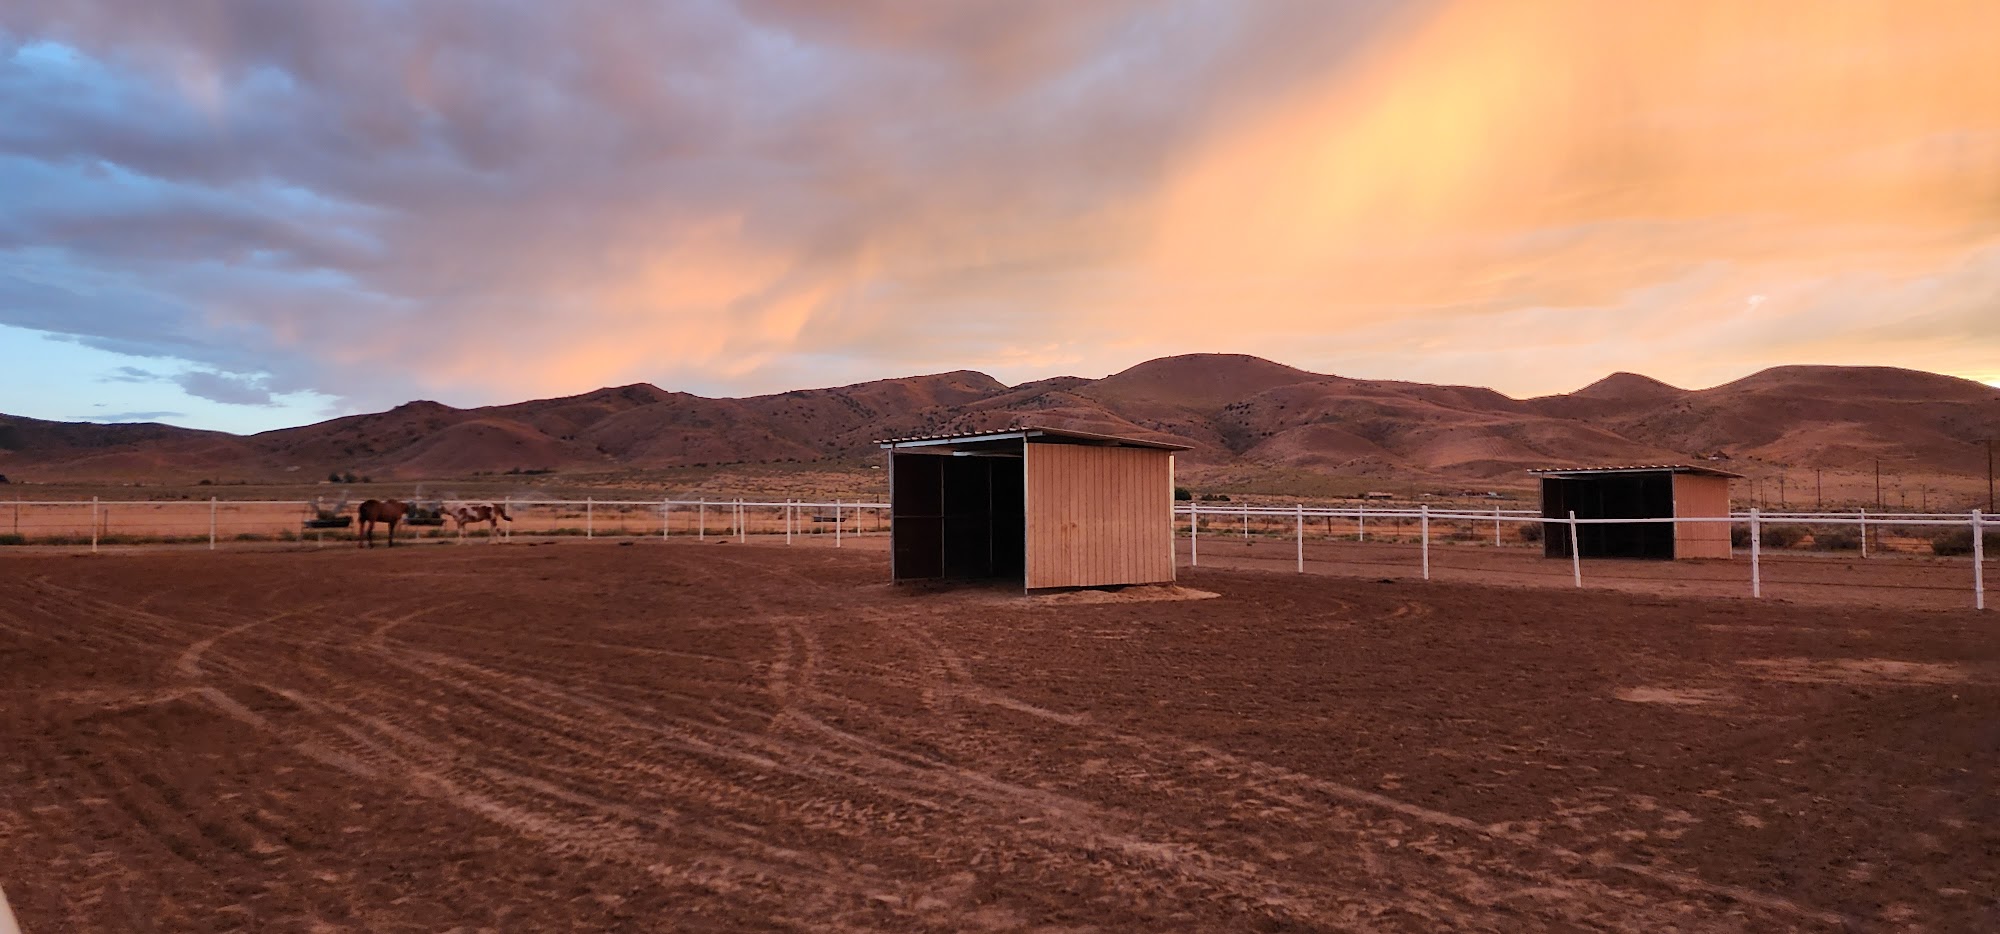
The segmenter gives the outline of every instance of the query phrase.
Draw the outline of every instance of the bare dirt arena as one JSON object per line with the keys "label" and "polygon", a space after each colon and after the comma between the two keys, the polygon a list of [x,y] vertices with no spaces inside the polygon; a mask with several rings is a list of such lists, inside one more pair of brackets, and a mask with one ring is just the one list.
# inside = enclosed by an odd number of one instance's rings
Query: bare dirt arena
{"label": "bare dirt arena", "polygon": [[979,589],[929,593],[886,586],[881,551],[682,543],[567,543],[543,546],[8,557],[0,565],[0,881],[27,934],[64,931],[1453,930],[1549,931],[1993,930],[2000,927],[2000,622],[1968,611],[1852,610],[1598,592],[1554,592],[1199,569],[1182,580],[1219,598],[1155,602],[1028,599]]}

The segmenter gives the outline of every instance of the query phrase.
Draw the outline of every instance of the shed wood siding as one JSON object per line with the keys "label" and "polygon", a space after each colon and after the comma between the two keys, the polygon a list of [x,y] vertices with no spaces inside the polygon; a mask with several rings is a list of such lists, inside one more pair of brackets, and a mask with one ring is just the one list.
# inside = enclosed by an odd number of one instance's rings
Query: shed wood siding
{"label": "shed wood siding", "polygon": [[1026,444],[1027,589],[1169,582],[1174,580],[1171,453],[1159,450],[1062,444]]}
{"label": "shed wood siding", "polygon": [[[1729,478],[1676,473],[1674,480],[1675,517],[1720,517],[1729,515]],[[1730,558],[1732,554],[1729,524],[1719,522],[1677,523],[1675,527],[1675,556],[1680,559],[1701,558]]]}

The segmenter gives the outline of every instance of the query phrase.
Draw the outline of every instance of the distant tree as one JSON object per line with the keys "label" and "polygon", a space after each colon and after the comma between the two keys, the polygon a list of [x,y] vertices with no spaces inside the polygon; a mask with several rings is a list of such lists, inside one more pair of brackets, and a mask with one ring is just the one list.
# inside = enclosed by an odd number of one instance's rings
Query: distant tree
{"label": "distant tree", "polygon": [[338,483],[342,482],[342,474],[338,471],[332,471],[328,476],[327,480],[331,483]]}
{"label": "distant tree", "polygon": [[9,479],[4,474],[0,474],[0,485],[6,484],[10,483]]}
{"label": "distant tree", "polygon": [[1199,498],[1204,502],[1229,502],[1231,498],[1226,495],[1214,493],[1208,493],[1203,495]]}
{"label": "distant tree", "polygon": [[339,477],[339,481],[347,483],[353,483],[357,482],[357,476],[350,471],[343,474]]}
{"label": "distant tree", "polygon": [[1175,501],[1189,501],[1193,498],[1189,490],[1184,487],[1174,487],[1174,497]]}

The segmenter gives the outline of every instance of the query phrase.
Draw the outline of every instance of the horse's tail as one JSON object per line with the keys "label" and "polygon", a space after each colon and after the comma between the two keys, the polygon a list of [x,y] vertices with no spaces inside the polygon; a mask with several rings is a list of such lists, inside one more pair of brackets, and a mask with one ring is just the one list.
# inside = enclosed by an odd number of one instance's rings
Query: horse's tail
{"label": "horse's tail", "polygon": [[504,504],[493,504],[493,508],[495,513],[499,518],[509,522],[513,521]]}

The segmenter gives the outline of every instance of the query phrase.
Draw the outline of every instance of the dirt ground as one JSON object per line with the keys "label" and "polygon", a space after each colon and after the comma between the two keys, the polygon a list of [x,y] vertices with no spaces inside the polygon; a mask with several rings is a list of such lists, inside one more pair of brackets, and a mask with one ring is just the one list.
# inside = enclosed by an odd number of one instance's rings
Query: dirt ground
{"label": "dirt ground", "polygon": [[891,588],[878,549],[567,541],[548,545],[4,556],[0,568],[0,881],[28,934],[56,931],[1436,930],[1561,931],[1993,930],[2000,927],[2000,649],[1992,616],[1410,582],[1205,568],[1185,573],[1181,600],[1024,599],[1003,591]]}

